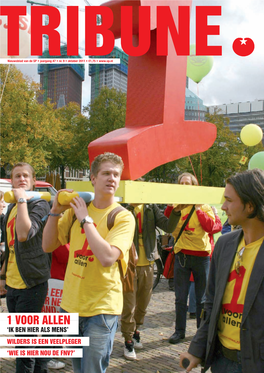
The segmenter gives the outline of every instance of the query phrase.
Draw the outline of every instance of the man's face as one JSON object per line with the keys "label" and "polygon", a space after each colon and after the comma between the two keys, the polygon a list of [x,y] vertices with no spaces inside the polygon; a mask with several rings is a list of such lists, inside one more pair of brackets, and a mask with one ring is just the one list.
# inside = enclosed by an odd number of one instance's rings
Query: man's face
{"label": "man's face", "polygon": [[13,168],[12,177],[12,184],[13,188],[21,188],[27,190],[33,190],[33,186],[35,185],[35,178],[33,178],[32,173],[29,167],[27,166],[19,166],[14,169]]}
{"label": "man's face", "polygon": [[183,176],[180,181],[180,184],[183,185],[192,185],[192,181],[190,176]]}
{"label": "man's face", "polygon": [[224,195],[225,201],[221,208],[226,212],[228,219],[229,224],[232,225],[239,225],[243,226],[243,222],[244,224],[248,219],[248,217],[252,211],[252,208],[250,204],[246,204],[245,208],[244,205],[235,190],[231,184],[226,184]]}
{"label": "man's face", "polygon": [[116,165],[109,161],[106,161],[101,164],[99,171],[97,175],[98,176],[91,175],[91,180],[93,185],[95,189],[95,192],[98,193],[114,195],[119,185],[121,174],[121,170],[119,165]]}

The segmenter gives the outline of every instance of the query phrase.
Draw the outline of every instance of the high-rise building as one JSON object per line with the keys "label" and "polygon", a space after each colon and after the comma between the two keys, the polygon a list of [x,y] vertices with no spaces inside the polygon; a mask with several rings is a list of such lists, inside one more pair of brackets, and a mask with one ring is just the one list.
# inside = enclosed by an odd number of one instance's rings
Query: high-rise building
{"label": "high-rise building", "polygon": [[186,87],[185,92],[185,120],[194,120],[205,121],[205,115],[207,111],[207,107],[203,104],[203,100],[201,99],[195,94]]}
{"label": "high-rise building", "polygon": [[[76,102],[82,108],[82,83],[84,80],[85,69],[83,64],[38,64],[38,72],[40,75],[40,79],[41,89],[44,90],[44,94],[39,96],[38,101],[42,103],[48,98],[50,98],[52,103],[56,103],[57,107],[61,107],[68,104],[70,102]],[[65,45],[61,47],[61,56],[53,56],[57,59],[62,58],[81,58],[81,56],[67,56],[67,46]],[[50,58],[50,56],[44,53],[44,55],[40,58]]]}
{"label": "high-rise building", "polygon": [[235,133],[240,132],[242,128],[246,125],[251,123],[259,125],[264,132],[264,100],[257,100],[251,101],[234,103],[219,105],[209,106],[208,110],[211,115],[216,112],[225,116],[229,118],[230,122],[229,123],[229,127],[231,131]]}
{"label": "high-rise building", "polygon": [[103,59],[112,58],[120,58],[120,64],[94,64],[89,66],[89,76],[91,76],[91,102],[99,95],[100,91],[103,86],[107,86],[109,89],[114,88],[121,91],[125,93],[127,92],[127,85],[128,63],[128,55],[119,48],[115,46],[113,50],[110,54],[103,56],[92,56],[89,58],[105,58]]}
{"label": "high-rise building", "polygon": [[[102,87],[106,86],[111,89],[111,88],[115,88],[125,93],[127,92],[128,57],[128,55],[119,48],[115,46],[113,50],[109,55],[103,56],[91,56],[91,58],[120,58],[120,65],[112,64],[94,64],[89,66],[89,76],[91,76],[91,102],[98,96]],[[207,107],[203,105],[203,101],[196,95],[188,89],[188,77],[186,77],[185,109],[185,120],[198,120],[205,121],[205,114],[207,111]]]}

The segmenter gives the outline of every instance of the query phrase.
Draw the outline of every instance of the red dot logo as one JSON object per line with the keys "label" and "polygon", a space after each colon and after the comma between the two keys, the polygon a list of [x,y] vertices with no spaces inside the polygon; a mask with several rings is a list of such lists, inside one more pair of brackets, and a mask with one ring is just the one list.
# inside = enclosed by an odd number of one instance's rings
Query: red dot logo
{"label": "red dot logo", "polygon": [[236,39],[235,39],[232,46],[235,53],[240,56],[244,57],[250,55],[254,50],[255,46],[253,40],[250,38],[238,38]]}

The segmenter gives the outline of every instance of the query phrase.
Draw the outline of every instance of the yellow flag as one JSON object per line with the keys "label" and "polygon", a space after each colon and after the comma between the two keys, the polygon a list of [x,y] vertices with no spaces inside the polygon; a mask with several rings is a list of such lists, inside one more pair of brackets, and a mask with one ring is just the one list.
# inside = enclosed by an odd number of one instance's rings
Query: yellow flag
{"label": "yellow flag", "polygon": [[239,162],[239,163],[243,165],[247,162],[248,158],[249,157],[243,156],[242,156]]}

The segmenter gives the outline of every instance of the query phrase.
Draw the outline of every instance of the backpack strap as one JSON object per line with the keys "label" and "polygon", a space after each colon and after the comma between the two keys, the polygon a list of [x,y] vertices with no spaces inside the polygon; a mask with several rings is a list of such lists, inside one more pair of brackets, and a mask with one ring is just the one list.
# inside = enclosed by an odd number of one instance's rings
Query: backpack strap
{"label": "backpack strap", "polygon": [[124,207],[120,205],[115,208],[108,214],[107,219],[107,227],[109,231],[113,228],[115,220],[116,215],[120,212],[126,209]]}
{"label": "backpack strap", "polygon": [[[115,220],[116,215],[120,212],[126,209],[124,207],[120,205],[115,208],[108,214],[107,219],[107,227],[109,231],[113,228]],[[121,263],[121,262],[118,258],[118,263],[121,279],[124,279],[125,277]]]}

